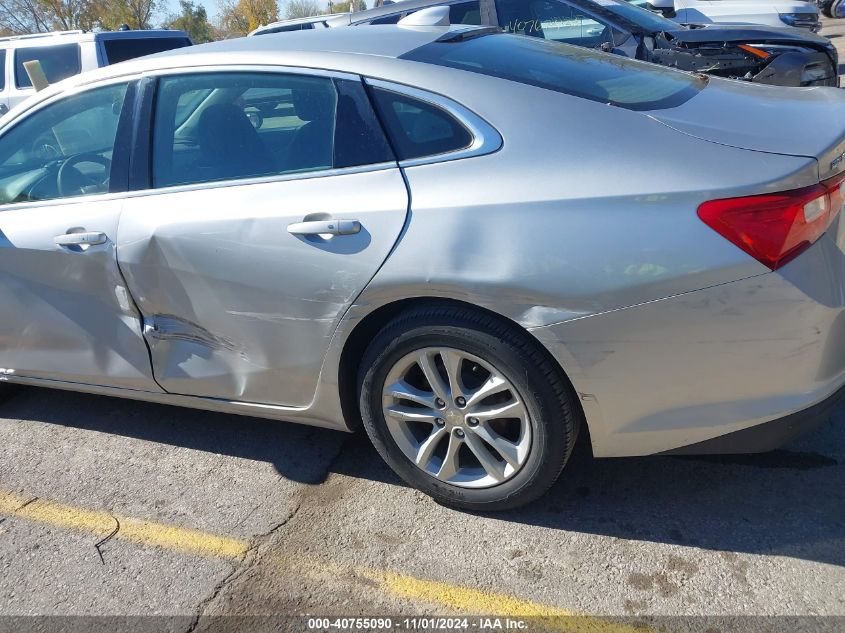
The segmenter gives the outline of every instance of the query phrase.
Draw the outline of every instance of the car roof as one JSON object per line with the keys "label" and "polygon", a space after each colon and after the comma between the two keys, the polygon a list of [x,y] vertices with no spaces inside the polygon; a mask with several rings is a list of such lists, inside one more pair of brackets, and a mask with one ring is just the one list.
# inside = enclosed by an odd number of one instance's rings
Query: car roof
{"label": "car roof", "polygon": [[466,30],[468,27],[402,27],[386,26],[309,30],[268,34],[257,37],[243,37],[171,50],[105,67],[79,76],[76,82],[80,84],[108,78],[166,69],[233,64],[270,64],[341,71],[349,66],[349,58],[397,58],[408,52],[433,41],[451,30]]}

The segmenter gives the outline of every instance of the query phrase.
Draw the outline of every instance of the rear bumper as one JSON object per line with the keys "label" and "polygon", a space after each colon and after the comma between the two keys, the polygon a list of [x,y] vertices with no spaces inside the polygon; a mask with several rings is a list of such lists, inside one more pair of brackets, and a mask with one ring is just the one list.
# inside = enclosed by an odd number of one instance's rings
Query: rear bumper
{"label": "rear bumper", "polygon": [[646,455],[669,452],[721,453],[756,452],[774,448],[813,423],[838,400],[845,381],[845,255],[840,244],[845,244],[845,221],[839,220],[824,237],[800,257],[777,271],[636,306],[530,330],[560,362],[578,392],[589,427],[594,454],[599,457]]}
{"label": "rear bumper", "polygon": [[834,394],[813,406],[778,419],[704,441],[662,452],[667,455],[746,454],[768,452],[776,449],[819,426],[827,420],[831,411],[845,399],[845,386],[838,389]]}

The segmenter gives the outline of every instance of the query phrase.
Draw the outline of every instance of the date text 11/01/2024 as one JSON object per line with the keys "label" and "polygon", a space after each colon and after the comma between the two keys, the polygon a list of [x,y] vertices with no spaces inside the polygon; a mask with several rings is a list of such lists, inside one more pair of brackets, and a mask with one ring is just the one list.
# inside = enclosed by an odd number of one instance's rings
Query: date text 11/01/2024
{"label": "date text 11/01/2024", "polygon": [[457,618],[445,617],[415,617],[396,619],[387,617],[329,618],[312,617],[307,620],[307,630],[349,630],[389,630],[426,631],[469,630],[473,629],[482,630],[526,630],[528,626],[527,621],[505,617]]}

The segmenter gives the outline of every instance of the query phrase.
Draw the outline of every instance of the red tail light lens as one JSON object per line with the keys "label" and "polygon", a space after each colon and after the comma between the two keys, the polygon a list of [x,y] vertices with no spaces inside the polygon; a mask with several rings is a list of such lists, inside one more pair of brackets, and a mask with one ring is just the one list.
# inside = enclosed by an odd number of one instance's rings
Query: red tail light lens
{"label": "red tail light lens", "polygon": [[711,228],[759,261],[773,270],[777,269],[796,257],[821,237],[839,213],[845,202],[845,174],[815,186],[778,193],[709,201],[702,204],[698,209],[698,216]]}

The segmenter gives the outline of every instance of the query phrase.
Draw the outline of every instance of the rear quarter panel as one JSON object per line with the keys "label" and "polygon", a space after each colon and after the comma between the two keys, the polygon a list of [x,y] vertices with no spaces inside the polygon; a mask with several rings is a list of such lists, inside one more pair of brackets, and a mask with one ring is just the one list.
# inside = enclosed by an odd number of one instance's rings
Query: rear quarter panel
{"label": "rear quarter panel", "polygon": [[[347,315],[347,327],[380,306],[406,297],[446,297],[478,305],[513,320],[542,341],[559,362],[582,397],[587,420],[598,439],[614,433],[608,426],[630,424],[621,404],[605,413],[601,404],[630,371],[637,371],[633,347],[615,346],[592,334],[568,337],[566,324],[588,324],[609,314],[733,282],[765,275],[769,270],[707,227],[697,216],[697,207],[704,200],[800,187],[819,180],[816,160],[755,152],[722,146],[681,134],[639,113],[513,83],[481,81],[463,72],[465,87],[448,94],[499,129],[505,144],[491,155],[407,168],[405,172],[412,198],[410,218],[395,250]],[[594,379],[595,358],[612,357],[618,351],[626,352],[618,373],[608,373],[600,385]],[[658,349],[658,355],[674,356],[670,347],[660,349],[662,325],[654,321],[656,335],[648,337],[648,349]],[[651,416],[667,403],[645,398],[643,406]],[[645,443],[635,450],[654,453],[655,445]],[[609,323],[611,328],[626,328],[625,318]],[[702,371],[719,372],[711,362]],[[694,336],[690,331],[679,331],[678,336]]]}

